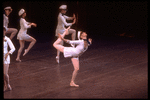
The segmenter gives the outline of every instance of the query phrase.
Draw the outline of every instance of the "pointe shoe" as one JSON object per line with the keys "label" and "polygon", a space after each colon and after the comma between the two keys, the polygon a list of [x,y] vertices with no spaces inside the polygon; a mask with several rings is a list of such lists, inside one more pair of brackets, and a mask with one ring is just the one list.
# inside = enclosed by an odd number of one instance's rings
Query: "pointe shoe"
{"label": "pointe shoe", "polygon": [[80,86],[72,82],[70,84],[71,87],[78,87]]}
{"label": "pointe shoe", "polygon": [[28,52],[29,51],[25,50],[23,56],[25,56]]}
{"label": "pointe shoe", "polygon": [[9,85],[8,84],[7,90],[10,91],[12,90],[11,86]]}
{"label": "pointe shoe", "polygon": [[60,57],[56,56],[56,61],[59,65],[59,58]]}

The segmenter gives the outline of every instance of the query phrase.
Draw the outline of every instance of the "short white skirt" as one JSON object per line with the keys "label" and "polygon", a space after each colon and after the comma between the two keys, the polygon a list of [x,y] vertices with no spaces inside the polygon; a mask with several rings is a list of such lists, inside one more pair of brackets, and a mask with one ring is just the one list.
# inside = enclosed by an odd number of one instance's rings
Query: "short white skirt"
{"label": "short white skirt", "polygon": [[66,31],[64,30],[62,30],[56,29],[55,37],[56,35],[57,37],[59,32],[61,35]]}
{"label": "short white skirt", "polygon": [[64,47],[64,53],[63,53],[65,58],[73,57],[74,58],[78,58],[78,54],[75,53],[75,49],[72,47]]}
{"label": "short white skirt", "polygon": [[18,40],[26,40],[31,38],[31,36],[27,34],[18,34],[17,37]]}
{"label": "short white skirt", "polygon": [[5,56],[6,52],[3,56],[3,63],[6,64],[10,64],[10,56],[9,54],[5,60]]}

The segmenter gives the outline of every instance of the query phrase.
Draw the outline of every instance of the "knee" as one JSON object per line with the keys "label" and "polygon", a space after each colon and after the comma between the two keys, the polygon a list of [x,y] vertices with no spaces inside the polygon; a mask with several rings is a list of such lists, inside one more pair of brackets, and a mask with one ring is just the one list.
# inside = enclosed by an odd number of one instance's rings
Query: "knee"
{"label": "knee", "polygon": [[73,70],[78,71],[79,71],[79,68],[76,68]]}
{"label": "knee", "polygon": [[36,43],[37,40],[35,39],[34,38],[32,42]]}
{"label": "knee", "polygon": [[53,46],[55,49],[56,47],[56,43],[54,41]]}
{"label": "knee", "polygon": [[4,73],[4,78],[7,78],[5,79],[9,78],[9,75],[7,73]]}
{"label": "knee", "polygon": [[76,34],[76,30],[73,30],[73,33]]}
{"label": "knee", "polygon": [[14,34],[15,34],[19,31],[17,29],[14,29]]}

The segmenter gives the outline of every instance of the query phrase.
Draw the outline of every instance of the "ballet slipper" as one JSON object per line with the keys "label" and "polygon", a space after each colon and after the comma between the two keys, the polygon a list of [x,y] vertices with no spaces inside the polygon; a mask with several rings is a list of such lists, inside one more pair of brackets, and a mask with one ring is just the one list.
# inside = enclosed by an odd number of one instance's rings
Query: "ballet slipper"
{"label": "ballet slipper", "polygon": [[78,85],[73,82],[71,82],[70,85],[72,87],[79,87],[79,85]]}
{"label": "ballet slipper", "polygon": [[56,56],[56,61],[59,65],[59,58],[60,57]]}
{"label": "ballet slipper", "polygon": [[21,62],[21,60],[20,59],[16,59],[16,61]]}
{"label": "ballet slipper", "polygon": [[24,57],[28,52],[28,50],[26,48],[23,55]]}
{"label": "ballet slipper", "polygon": [[7,90],[10,91],[12,90],[11,86],[9,85],[8,84]]}

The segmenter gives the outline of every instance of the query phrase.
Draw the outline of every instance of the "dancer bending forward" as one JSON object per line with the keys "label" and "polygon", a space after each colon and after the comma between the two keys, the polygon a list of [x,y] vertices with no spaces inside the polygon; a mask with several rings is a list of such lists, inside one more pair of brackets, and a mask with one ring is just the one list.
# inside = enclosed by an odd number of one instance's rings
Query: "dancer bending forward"
{"label": "dancer bending forward", "polygon": [[[74,81],[76,77],[77,73],[79,69],[79,56],[85,52],[88,48],[88,46],[92,43],[92,39],[88,39],[87,41],[87,36],[86,32],[78,32],[78,39],[80,40],[70,40],[64,39],[64,36],[68,34],[68,29],[71,27],[68,27],[63,34],[64,35],[61,35],[58,33],[59,38],[54,42],[53,46],[58,50],[63,53],[65,58],[66,58],[70,57],[73,65],[74,66],[74,70],[72,74],[72,78],[70,83],[70,87],[71,86],[79,87],[79,85],[76,85]],[[76,45],[76,47],[65,47],[61,45],[61,42],[63,41],[70,44]]]}

